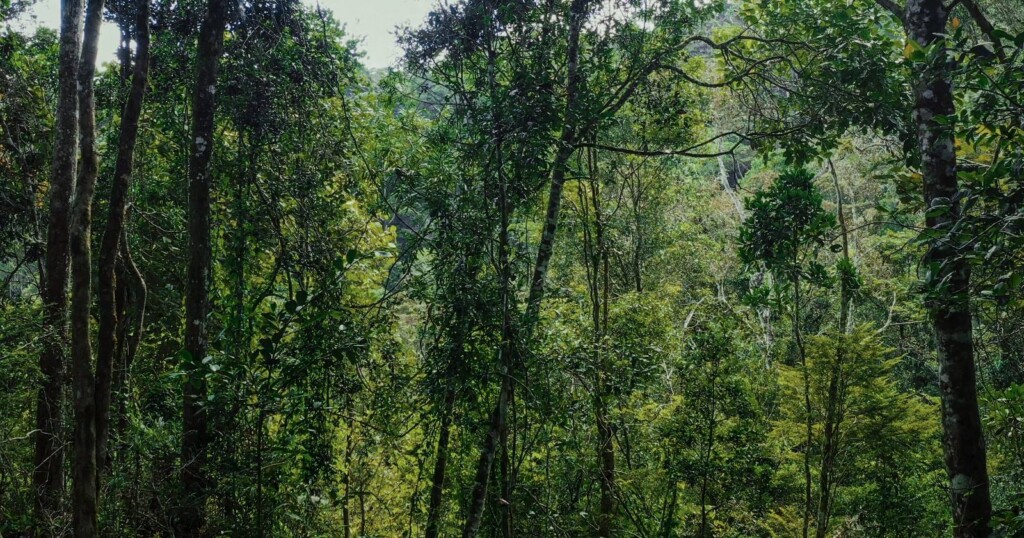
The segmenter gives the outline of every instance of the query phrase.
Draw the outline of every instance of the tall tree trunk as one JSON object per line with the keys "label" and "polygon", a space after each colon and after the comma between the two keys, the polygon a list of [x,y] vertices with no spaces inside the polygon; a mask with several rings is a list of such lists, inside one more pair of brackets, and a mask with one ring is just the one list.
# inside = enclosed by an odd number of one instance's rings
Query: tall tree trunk
{"label": "tall tree trunk", "polygon": [[344,466],[345,470],[342,477],[343,493],[342,515],[343,523],[343,538],[351,538],[352,533],[351,509],[350,505],[352,489],[352,472],[354,448],[355,420],[355,410],[352,404],[352,394],[346,394],[345,411],[348,415],[346,438],[346,444],[344,456]]}
{"label": "tall tree trunk", "polygon": [[[796,343],[802,370],[805,422],[806,430],[803,460],[804,482],[804,508],[802,532],[803,538],[808,538],[810,526],[810,520],[813,510],[811,463],[811,453],[813,446],[813,434],[812,411],[810,395],[810,376],[802,333],[800,280],[798,276],[794,276],[792,280],[794,299],[792,320],[794,339]],[[799,242],[794,239],[794,244],[799,244]],[[795,265],[799,260],[793,259]]]}
{"label": "tall tree trunk", "polygon": [[586,208],[588,201],[593,212],[593,234],[590,222],[585,222],[583,237],[585,261],[587,265],[588,294],[591,302],[592,342],[592,358],[594,370],[594,412],[597,435],[596,453],[599,472],[600,499],[597,520],[597,538],[611,538],[614,532],[614,518],[616,509],[615,494],[615,454],[612,425],[609,417],[605,385],[609,368],[606,362],[605,344],[608,322],[610,281],[609,276],[609,257],[605,237],[605,224],[601,201],[600,181],[598,177],[596,149],[590,148],[587,152],[587,161],[589,176],[589,197],[580,189],[580,208]]}
{"label": "tall tree trunk", "polygon": [[706,417],[707,423],[707,429],[702,457],[702,473],[700,489],[701,521],[698,536],[702,538],[712,535],[709,529],[709,519],[708,500],[711,461],[714,451],[714,447],[717,425],[716,419],[717,407],[717,386],[721,356],[712,356],[712,369],[710,383],[710,402]]}
{"label": "tall tree trunk", "polygon": [[[531,280],[524,322],[525,334],[529,336],[538,318],[549,264],[552,255],[568,161],[575,151],[577,103],[580,83],[579,56],[581,32],[588,0],[573,0],[570,9],[569,31],[567,57],[567,92],[563,126],[552,167],[551,184],[543,231]],[[490,423],[478,463],[469,512],[463,530],[464,538],[476,537],[481,522],[491,468],[496,450],[506,426],[505,421],[514,386],[510,378],[513,373],[506,365],[498,400],[492,413]],[[502,327],[512,331],[511,320],[505,320]],[[509,334],[507,338],[503,335],[503,341],[511,344],[515,335]],[[503,356],[511,360],[511,346]]]}
{"label": "tall tree trunk", "polygon": [[[819,472],[819,494],[815,533],[816,538],[826,538],[830,519],[835,488],[835,465],[838,455],[839,448],[838,444],[841,434],[840,430],[844,416],[845,404],[845,386],[844,371],[846,346],[841,342],[836,348],[836,354],[830,373],[823,433],[822,459]],[[845,216],[842,195],[837,174],[830,159],[828,165],[832,176],[837,199],[837,214],[841,232],[842,256],[845,265],[840,271],[840,310],[837,332],[844,339],[848,333],[851,303],[850,276],[843,272],[853,268],[849,252],[848,228]]]}
{"label": "tall tree trunk", "polygon": [[207,391],[202,362],[208,351],[208,323],[209,304],[208,289],[211,267],[210,213],[211,163],[214,141],[215,98],[217,75],[226,27],[227,5],[225,0],[208,0],[206,15],[201,25],[198,45],[196,85],[193,97],[191,144],[188,174],[188,244],[189,256],[186,287],[185,327],[186,375],[183,389],[181,479],[184,496],[177,524],[180,537],[204,535],[206,519],[205,507],[209,488],[206,466],[209,435],[206,409]]}
{"label": "tall tree trunk", "polygon": [[472,283],[476,281],[479,271],[479,264],[471,261],[472,257],[463,251],[456,272],[460,277],[454,311],[454,318],[452,323],[453,339],[451,350],[445,370],[446,374],[444,398],[442,402],[441,417],[431,489],[425,533],[425,538],[439,538],[441,529],[441,519],[448,462],[451,427],[458,392],[455,386],[456,367],[465,360],[466,338],[470,332],[469,311],[469,303],[474,292]]}
{"label": "tall tree trunk", "polygon": [[436,449],[436,454],[424,538],[437,538],[440,534],[440,522],[443,503],[443,494],[447,468],[451,425],[455,399],[455,391],[450,386],[446,391],[444,399]]}
{"label": "tall tree trunk", "polygon": [[103,11],[103,0],[89,0],[86,9],[81,60],[78,75],[79,97],[80,164],[70,225],[71,283],[71,321],[72,379],[74,416],[72,512],[74,535],[79,538],[89,538],[97,535],[98,502],[96,446],[96,416],[95,383],[92,364],[91,326],[91,211],[98,171],[98,157],[96,146],[94,79],[99,34]]}
{"label": "tall tree trunk", "polygon": [[[119,301],[124,305],[118,305],[118,329],[116,361],[112,391],[117,398],[117,406],[118,432],[126,431],[127,423],[126,403],[128,386],[127,374],[136,356],[143,332],[147,293],[145,281],[131,254],[126,230],[123,226],[121,239],[119,243],[119,259],[120,275],[117,279]],[[108,456],[108,463],[113,459]]]}
{"label": "tall tree trunk", "polygon": [[580,48],[580,36],[589,0],[574,0],[570,6],[567,54],[566,104],[563,116],[563,125],[552,167],[550,187],[542,235],[531,279],[525,315],[526,336],[530,336],[534,325],[539,317],[540,307],[544,292],[549,264],[553,253],[568,162],[576,150],[576,141],[579,134],[577,116],[581,76],[579,64]]}
{"label": "tall tree trunk", "polygon": [[[988,537],[991,510],[985,448],[978,406],[969,292],[970,267],[958,254],[956,237],[942,236],[932,241],[925,260],[933,276],[927,304],[938,343],[939,383],[944,434],[943,441],[956,537]],[[920,67],[914,89],[915,101],[913,115],[916,125],[925,203],[929,208],[948,207],[948,211],[931,211],[926,220],[927,226],[945,235],[960,217],[956,154],[952,126],[935,120],[937,116],[951,117],[955,112],[949,62],[939,60]],[[908,38],[923,46],[938,44],[944,54],[944,37],[948,14],[942,0],[909,0],[904,14]]]}
{"label": "tall tree trunk", "polygon": [[71,196],[76,172],[78,132],[78,65],[80,57],[83,8],[82,0],[62,0],[59,60],[59,80],[52,173],[49,189],[49,207],[45,269],[42,291],[44,333],[43,346],[39,362],[43,381],[37,396],[33,484],[35,488],[35,527],[38,534],[49,535],[48,524],[58,509],[64,485],[64,458],[60,438],[62,428],[61,411],[64,383],[64,365],[67,342],[67,301],[66,292],[69,257],[69,228]]}
{"label": "tall tree trunk", "polygon": [[498,403],[492,413],[474,478],[474,486],[472,490],[467,519],[463,529],[463,538],[472,538],[476,536],[482,522],[483,511],[486,499],[490,471],[500,440],[500,434],[502,427],[501,421],[507,412],[508,396],[510,389],[506,387],[512,383],[507,374],[503,379],[499,395]]}
{"label": "tall tree trunk", "polygon": [[[515,297],[510,288],[511,284],[509,258],[509,230],[511,209],[508,198],[507,181],[503,168],[503,121],[498,97],[496,76],[497,58],[495,21],[491,21],[487,33],[488,96],[490,100],[491,132],[494,141],[493,160],[487,164],[497,183],[497,202],[500,219],[496,270],[500,283],[500,306],[502,318],[499,357],[502,382],[500,386],[497,403],[491,415],[482,450],[479,457],[466,520],[463,529],[463,538],[475,538],[481,525],[494,458],[499,447],[503,450],[503,496],[510,496],[508,468],[507,418],[509,405],[513,397],[515,385],[512,379],[517,362],[514,356],[516,350],[512,310],[517,308],[514,303]],[[505,505],[500,507],[500,533],[507,538],[511,533],[511,499],[504,499]],[[497,6],[491,5],[492,11]]]}
{"label": "tall tree trunk", "polygon": [[136,55],[130,90],[122,113],[114,178],[111,188],[109,203],[109,212],[100,246],[98,286],[99,326],[98,334],[95,396],[96,402],[96,429],[97,441],[96,458],[101,470],[108,467],[108,444],[111,409],[111,392],[115,355],[118,347],[117,336],[118,323],[116,301],[115,268],[122,238],[133,169],[134,153],[149,69],[149,0],[137,0]]}

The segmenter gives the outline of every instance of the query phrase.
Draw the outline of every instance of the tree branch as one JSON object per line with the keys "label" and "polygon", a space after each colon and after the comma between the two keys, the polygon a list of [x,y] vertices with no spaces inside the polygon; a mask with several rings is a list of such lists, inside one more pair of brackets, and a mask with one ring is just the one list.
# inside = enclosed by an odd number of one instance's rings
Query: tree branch
{"label": "tree branch", "polygon": [[984,35],[993,43],[996,55],[1001,62],[1005,62],[1006,58],[1001,39],[993,34],[995,29],[992,24],[986,17],[974,0],[958,0],[965,8]]}
{"label": "tree branch", "polygon": [[893,0],[875,0],[878,5],[892,13],[895,17],[905,24],[905,17],[904,8],[898,4]]}

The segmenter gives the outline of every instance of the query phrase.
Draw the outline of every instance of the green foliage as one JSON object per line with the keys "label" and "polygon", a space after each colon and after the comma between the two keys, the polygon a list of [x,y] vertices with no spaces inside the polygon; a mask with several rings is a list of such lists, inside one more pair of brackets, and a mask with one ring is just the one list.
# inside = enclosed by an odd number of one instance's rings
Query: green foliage
{"label": "green foliage", "polygon": [[822,209],[822,197],[814,185],[814,175],[805,168],[784,170],[768,190],[759,192],[747,202],[747,209],[751,213],[740,232],[740,258],[747,264],[763,263],[765,268],[785,283],[801,278],[822,286],[828,282],[826,270],[816,259],[816,252],[825,245],[835,225],[835,217]]}
{"label": "green foliage", "polygon": [[[900,359],[881,343],[876,330],[868,325],[859,325],[847,334],[828,333],[809,337],[807,344],[807,367],[811,398],[812,446],[806,446],[804,427],[805,410],[803,400],[804,381],[802,367],[780,366],[781,416],[772,432],[773,438],[779,442],[788,466],[781,469],[779,475],[790,482],[781,482],[795,495],[801,488],[797,467],[802,465],[804,452],[809,450],[817,473],[827,444],[836,443],[836,458],[830,469],[838,478],[835,501],[837,516],[856,517],[856,524],[872,530],[867,535],[931,536],[942,528],[940,521],[931,520],[931,527],[923,523],[935,517],[934,508],[919,497],[928,494],[928,479],[941,475],[937,402],[929,398],[899,391],[893,372]],[[839,518],[831,526],[842,529],[855,522]],[[883,503],[901,506],[901,511],[890,511],[882,508]]]}
{"label": "green foliage", "polygon": [[994,494],[1002,508],[994,514],[994,520],[1006,534],[1011,536],[1024,531],[1024,491],[1020,487],[1024,465],[1024,386],[1016,384],[999,391],[994,391],[985,397],[983,403],[983,419],[992,446],[996,451],[991,465],[994,484]]}
{"label": "green foliage", "polygon": [[[935,537],[951,532],[941,444],[934,332],[919,296],[920,256],[931,240],[950,241],[972,270],[971,306],[996,523],[1007,537],[1023,530],[1024,281],[1021,276],[1024,56],[1020,9],[1003,1],[984,2],[998,28],[984,36],[958,5],[944,47],[907,44],[898,20],[870,0],[794,0],[729,2],[457,1],[436,8],[422,26],[401,32],[405,64],[384,74],[360,66],[361,53],[334,14],[291,0],[239,4],[230,21],[220,68],[213,168],[210,353],[198,358],[181,352],[191,96],[203,2],[165,3],[154,2],[152,71],[140,131],[125,240],[148,289],[141,343],[132,361],[119,362],[110,468],[103,477],[101,527],[108,536],[169,536],[180,501],[183,373],[197,366],[209,387],[208,534],[278,536],[423,536],[435,493],[440,536],[460,534],[474,498],[481,452],[493,445],[480,535],[546,536],[587,537],[605,517],[602,490],[611,452],[611,522],[614,536],[794,537],[803,531],[806,462],[816,507],[828,478],[828,536]],[[8,24],[0,36],[0,535],[25,535],[33,523],[32,471],[39,350],[46,340],[38,291],[45,245],[58,43],[52,30],[25,35]],[[957,134],[959,197],[924,208],[909,103],[914,69],[953,59],[957,114],[932,120]],[[129,65],[106,65],[96,78],[101,171],[95,214],[94,251],[105,220]],[[561,174],[564,188],[538,320],[525,317],[554,179]],[[506,423],[486,441],[504,380],[513,385]],[[122,24],[133,15],[130,1],[108,1],[107,20]],[[963,211],[947,228],[919,234],[924,217],[951,214]],[[118,313],[131,322],[136,291],[119,287]],[[0,0],[0,16],[6,24],[26,3]],[[570,56],[572,13],[580,15],[578,58]],[[132,282],[124,252],[117,282]]]}

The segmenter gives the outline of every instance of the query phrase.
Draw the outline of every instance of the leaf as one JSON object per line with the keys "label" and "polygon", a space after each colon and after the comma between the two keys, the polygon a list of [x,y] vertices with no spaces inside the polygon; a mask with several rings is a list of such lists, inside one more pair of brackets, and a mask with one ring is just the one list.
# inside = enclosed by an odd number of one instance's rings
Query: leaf
{"label": "leaf", "polygon": [[924,50],[919,43],[913,40],[908,40],[903,51],[903,55],[906,59],[917,62],[923,61],[927,58]]}

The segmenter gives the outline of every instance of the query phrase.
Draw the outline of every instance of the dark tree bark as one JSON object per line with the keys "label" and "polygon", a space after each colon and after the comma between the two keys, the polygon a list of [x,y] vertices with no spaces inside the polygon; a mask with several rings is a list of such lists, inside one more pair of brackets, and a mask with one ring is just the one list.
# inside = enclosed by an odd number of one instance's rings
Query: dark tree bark
{"label": "dark tree bark", "polygon": [[[930,208],[948,207],[948,211],[930,211],[926,221],[927,227],[942,233],[930,246],[924,263],[934,274],[927,304],[938,344],[939,380],[944,437],[943,441],[956,537],[988,537],[991,511],[985,447],[978,406],[971,314],[969,302],[970,266],[958,255],[956,239],[947,235],[960,216],[956,154],[952,126],[938,122],[936,116],[951,117],[955,112],[949,62],[939,60],[920,67],[915,85],[913,117],[916,125],[925,203]],[[924,47],[938,43],[942,49],[948,14],[942,0],[909,0],[904,17],[908,37]]]}
{"label": "dark tree bark", "polygon": [[[112,389],[113,396],[117,398],[116,404],[117,431],[122,432],[127,428],[126,398],[127,374],[134,360],[142,337],[147,296],[147,290],[144,278],[133,260],[128,243],[126,228],[122,228],[122,235],[119,245],[118,276],[116,281],[117,291],[117,349],[115,353],[115,364]],[[108,452],[107,464],[112,465],[114,456]]]}
{"label": "dark tree bark", "polygon": [[[813,510],[812,479],[810,458],[813,447],[813,426],[812,419],[810,376],[802,333],[800,280],[799,276],[792,276],[793,294],[793,308],[792,317],[794,340],[796,344],[801,366],[803,383],[803,393],[806,431],[803,458],[804,484],[804,508],[802,532],[803,538],[809,538],[810,520]],[[793,258],[794,267],[799,263],[797,257]],[[800,244],[795,238],[793,244]]]}
{"label": "dark tree bark", "polygon": [[108,466],[108,445],[114,360],[118,345],[117,338],[118,324],[116,302],[115,268],[122,238],[134,160],[134,153],[148,76],[149,60],[149,0],[139,0],[137,4],[136,37],[136,55],[130,90],[122,113],[114,178],[110,191],[109,212],[100,247],[98,289],[99,321],[95,391],[97,443],[96,457],[101,469]]}
{"label": "dark tree bark", "polygon": [[467,336],[471,330],[469,318],[470,302],[474,294],[473,285],[479,273],[479,264],[472,261],[478,253],[462,252],[455,274],[460,278],[453,310],[453,319],[451,323],[452,342],[445,371],[445,390],[440,413],[440,422],[425,531],[425,538],[439,538],[441,531],[441,520],[448,463],[451,428],[458,392],[454,385],[459,367],[465,358]]}
{"label": "dark tree bark", "polygon": [[455,390],[448,388],[445,393],[437,442],[435,463],[433,472],[427,519],[425,530],[425,538],[438,538],[440,531],[440,521],[443,503],[443,495],[447,469],[451,424],[454,410]]}
{"label": "dark tree bark", "polygon": [[[605,339],[608,330],[610,294],[609,255],[605,231],[605,217],[601,201],[600,180],[598,176],[596,149],[587,149],[587,163],[589,175],[589,197],[580,189],[580,208],[584,211],[583,250],[587,272],[588,294],[591,304],[592,342],[592,358],[594,374],[593,400],[597,439],[596,453],[599,472],[600,499],[597,520],[597,538],[612,538],[614,531],[614,520],[616,509],[615,452],[613,428],[608,410],[606,380],[610,373],[606,358]],[[589,218],[589,209],[593,212],[592,224]]]}
{"label": "dark tree bark", "polygon": [[499,444],[503,426],[502,422],[507,413],[508,403],[508,395],[510,391],[511,380],[508,376],[504,376],[497,405],[492,412],[484,443],[476,470],[467,519],[463,529],[463,538],[472,538],[476,536],[482,522],[483,511],[486,499],[491,467]]}
{"label": "dark tree bark", "polygon": [[215,97],[218,70],[223,47],[226,27],[227,5],[224,0],[208,0],[206,15],[201,25],[198,45],[196,85],[193,97],[191,148],[188,171],[188,266],[186,278],[185,333],[185,380],[183,389],[181,475],[183,498],[177,523],[179,536],[198,536],[203,534],[206,521],[205,506],[209,487],[206,466],[209,435],[206,409],[207,387],[202,369],[208,349],[208,320],[209,306],[208,287],[211,275],[210,192],[211,188],[210,167],[214,143]]}
{"label": "dark tree bark", "polygon": [[38,534],[48,534],[47,525],[58,508],[64,485],[63,454],[60,438],[62,428],[61,411],[64,381],[64,365],[67,342],[67,301],[66,292],[69,257],[69,229],[71,194],[76,173],[78,132],[78,64],[81,51],[82,0],[62,0],[59,60],[59,80],[52,175],[49,190],[49,207],[47,239],[42,291],[44,334],[40,365],[43,382],[37,397],[33,484],[35,488],[35,527]]}
{"label": "dark tree bark", "polygon": [[78,75],[79,99],[80,165],[75,192],[70,230],[71,280],[71,344],[73,400],[74,415],[72,512],[74,535],[79,538],[89,538],[97,535],[98,503],[96,445],[96,417],[95,384],[92,365],[91,320],[91,243],[92,205],[98,172],[98,156],[96,148],[94,81],[98,41],[103,12],[103,0],[89,0],[86,9],[81,60]]}

